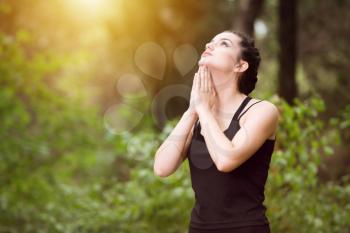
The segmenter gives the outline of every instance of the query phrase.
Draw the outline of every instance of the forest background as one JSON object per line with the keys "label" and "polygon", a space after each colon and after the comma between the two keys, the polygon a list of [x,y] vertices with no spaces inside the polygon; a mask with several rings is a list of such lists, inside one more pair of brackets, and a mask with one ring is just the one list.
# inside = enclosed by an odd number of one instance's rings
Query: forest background
{"label": "forest background", "polygon": [[282,113],[265,193],[267,213],[273,233],[350,233],[350,159],[349,155],[350,123],[350,65],[350,48],[348,44],[350,37],[350,0],[287,0],[189,0],[185,1],[165,0],[20,0],[0,0],[0,232],[60,232],[183,233],[187,232],[194,195],[191,185],[187,160],[174,174],[166,178],[155,177],[153,166],[155,152],[187,108],[194,74],[198,68],[197,63],[206,43],[216,34],[227,29],[240,30],[255,38],[256,46],[260,49],[262,60],[256,89],[251,96],[273,102]]}

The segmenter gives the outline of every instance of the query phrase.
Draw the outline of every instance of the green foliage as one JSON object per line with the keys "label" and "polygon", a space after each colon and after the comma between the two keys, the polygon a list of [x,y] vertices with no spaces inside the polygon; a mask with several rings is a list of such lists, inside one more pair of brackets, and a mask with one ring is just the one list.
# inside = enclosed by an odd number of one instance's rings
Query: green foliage
{"label": "green foliage", "polygon": [[99,145],[95,139],[99,134],[103,133],[102,128],[98,127],[97,116],[94,111],[80,107],[80,103],[64,97],[63,92],[54,86],[52,78],[65,63],[63,59],[48,53],[36,53],[30,54],[24,49],[30,41],[30,35],[25,32],[20,32],[13,36],[0,34],[0,87],[0,120],[2,124],[0,130],[0,175],[0,184],[1,188],[0,197],[0,225],[2,230],[25,232],[52,232],[56,231],[69,232],[72,226],[64,223],[71,220],[75,213],[79,213],[74,217],[78,219],[81,213],[78,207],[73,211],[68,211],[75,206],[79,207],[79,196],[74,197],[74,193],[85,195],[84,187],[75,187],[84,173],[95,172],[92,168],[93,161],[97,155],[96,150]]}
{"label": "green foliage", "polygon": [[345,107],[345,108],[340,111],[339,116],[338,118],[333,118],[331,119],[331,123],[332,127],[334,127],[340,130],[342,137],[342,138],[346,144],[350,139],[350,104],[346,106]]}
{"label": "green foliage", "polygon": [[[137,109],[143,109],[144,115],[141,126],[135,130],[118,135],[110,134],[103,126],[101,118],[94,109],[85,108],[79,101],[73,100],[54,84],[52,77],[56,78],[65,65],[66,60],[48,53],[34,53],[29,56],[24,48],[30,39],[30,35],[22,32],[13,37],[0,35],[0,72],[1,76],[0,107],[0,160],[0,231],[13,232],[118,232],[126,233],[147,232],[177,233],[186,232],[194,199],[194,195],[191,186],[187,161],[172,175],[166,178],[159,178],[153,174],[154,155],[158,147],[176,124],[177,118],[169,122],[160,134],[153,126],[153,120],[145,111],[150,105],[144,100],[126,103]],[[319,183],[317,176],[317,169],[323,156],[330,156],[333,152],[333,147],[339,140],[336,124],[343,129],[349,128],[349,108],[345,109],[339,118],[334,118],[330,123],[321,121],[319,115],[325,108],[323,101],[318,96],[305,101],[296,100],[296,106],[291,106],[279,99],[271,99],[281,110],[281,120],[266,189],[266,201],[272,232],[300,233],[327,232],[342,232],[350,227],[350,206],[347,200],[350,194],[349,184]],[[131,118],[132,114],[123,111],[125,117]]]}
{"label": "green foliage", "polygon": [[[81,103],[68,98],[54,83],[50,78],[55,77],[65,65],[65,61],[59,57],[44,53],[35,53],[30,56],[26,53],[23,32],[14,37],[2,35],[0,37],[1,58],[0,71],[1,75],[0,110],[0,119],[2,123],[0,130],[0,149],[1,153],[0,174],[0,230],[12,232],[146,232],[177,232],[184,226],[177,223],[186,221],[189,217],[183,213],[188,210],[189,202],[193,199],[186,173],[180,173],[165,181],[153,175],[153,155],[157,145],[162,139],[158,138],[155,130],[151,130],[149,123],[152,119],[146,116],[143,120],[144,125],[139,128],[140,133],[126,133],[122,135],[110,135],[107,130],[103,129],[101,119],[94,110],[82,107]],[[132,115],[123,112],[128,118]],[[131,101],[126,104],[135,105]],[[176,203],[176,208],[171,208]]]}
{"label": "green foliage", "polygon": [[322,156],[328,156],[333,154],[333,146],[339,143],[339,131],[335,128],[325,131],[326,127],[333,124],[324,125],[326,123],[320,120],[319,114],[325,110],[324,102],[317,95],[304,102],[296,99],[294,107],[281,100],[275,100],[281,111],[281,115],[280,128],[277,134],[277,144],[272,159],[269,176],[266,189],[268,212],[268,216],[271,221],[272,232],[296,232],[300,233],[321,232],[345,232],[344,229],[349,229],[350,211],[350,205],[348,202],[350,187],[349,183],[343,186],[335,183],[320,183],[317,176],[317,169],[320,164]]}

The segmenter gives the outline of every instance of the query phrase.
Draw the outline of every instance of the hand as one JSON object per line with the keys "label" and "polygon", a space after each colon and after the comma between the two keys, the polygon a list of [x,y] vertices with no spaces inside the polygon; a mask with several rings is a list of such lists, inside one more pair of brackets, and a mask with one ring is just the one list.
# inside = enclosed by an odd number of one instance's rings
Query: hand
{"label": "hand", "polygon": [[210,110],[213,108],[215,101],[216,96],[216,92],[212,81],[212,77],[209,70],[207,66],[200,66],[198,72],[195,74],[192,89],[191,95],[190,108],[192,112],[194,111],[198,114],[201,112],[205,111]]}
{"label": "hand", "polygon": [[197,87],[195,86],[199,85],[197,83],[198,76],[197,78],[197,72],[194,77],[191,91],[190,98],[189,109],[188,107],[187,111],[189,115],[193,115],[197,117],[198,117],[198,115],[196,111],[195,104],[196,106],[195,102],[197,97]]}

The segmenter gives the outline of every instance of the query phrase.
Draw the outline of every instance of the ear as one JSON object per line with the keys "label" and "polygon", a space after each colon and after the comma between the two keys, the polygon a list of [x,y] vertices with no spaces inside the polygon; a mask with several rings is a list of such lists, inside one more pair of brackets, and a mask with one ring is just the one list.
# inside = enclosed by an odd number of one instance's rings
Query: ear
{"label": "ear", "polygon": [[242,60],[234,66],[234,72],[239,73],[241,73],[247,70],[249,66],[248,62],[247,62],[243,60]]}

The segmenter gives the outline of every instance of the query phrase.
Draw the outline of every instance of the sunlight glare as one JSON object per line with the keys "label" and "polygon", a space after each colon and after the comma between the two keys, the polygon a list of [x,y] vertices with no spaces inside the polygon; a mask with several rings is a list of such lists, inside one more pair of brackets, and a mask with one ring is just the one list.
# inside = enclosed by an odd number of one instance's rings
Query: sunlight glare
{"label": "sunlight glare", "polygon": [[108,10],[110,4],[110,0],[77,0],[71,1],[73,0],[68,0],[67,2],[74,11],[80,11],[80,14],[84,14],[90,18],[98,18],[104,15],[105,15]]}

